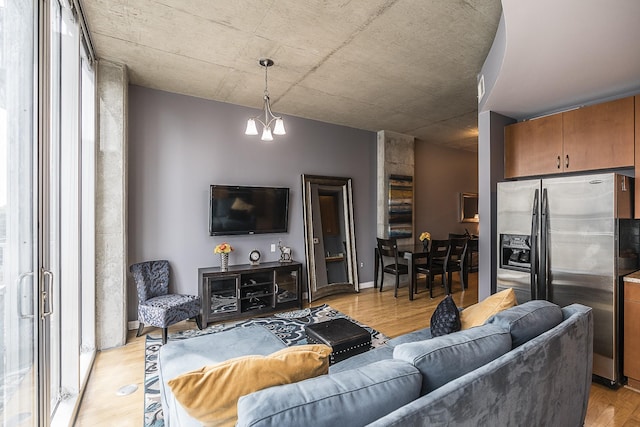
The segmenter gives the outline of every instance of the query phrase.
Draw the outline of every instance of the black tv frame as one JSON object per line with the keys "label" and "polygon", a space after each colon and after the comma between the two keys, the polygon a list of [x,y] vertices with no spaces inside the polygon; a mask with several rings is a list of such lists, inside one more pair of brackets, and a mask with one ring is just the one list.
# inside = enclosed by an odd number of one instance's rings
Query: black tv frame
{"label": "black tv frame", "polygon": [[[288,233],[289,201],[290,188],[286,187],[264,186],[230,185],[225,185],[211,184],[209,194],[209,232],[210,236],[221,236],[244,235],[265,234]],[[284,227],[275,229],[263,230],[252,230],[248,228],[241,230],[214,230],[214,217],[213,213],[214,205],[214,191],[217,189],[225,189],[231,191],[235,191],[246,190],[251,192],[262,191],[275,191],[279,192],[284,191]]]}

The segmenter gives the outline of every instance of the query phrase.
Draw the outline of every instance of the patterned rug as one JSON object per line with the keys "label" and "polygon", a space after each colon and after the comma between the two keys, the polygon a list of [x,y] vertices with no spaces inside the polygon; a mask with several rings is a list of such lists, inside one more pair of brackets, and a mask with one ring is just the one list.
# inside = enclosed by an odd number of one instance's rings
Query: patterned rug
{"label": "patterned rug", "polygon": [[[304,328],[305,325],[316,323],[342,317],[348,319],[369,331],[372,335],[371,349],[377,347],[385,343],[389,338],[377,331],[350,318],[346,315],[325,304],[314,308],[276,314],[272,317],[255,318],[244,320],[212,325],[202,330],[195,329],[169,334],[169,340],[189,339],[193,337],[215,333],[239,327],[263,326],[277,336],[287,346],[307,344]],[[145,350],[144,408],[144,427],[163,427],[164,423],[160,399],[157,368],[157,356],[162,342],[161,337],[147,334]]]}

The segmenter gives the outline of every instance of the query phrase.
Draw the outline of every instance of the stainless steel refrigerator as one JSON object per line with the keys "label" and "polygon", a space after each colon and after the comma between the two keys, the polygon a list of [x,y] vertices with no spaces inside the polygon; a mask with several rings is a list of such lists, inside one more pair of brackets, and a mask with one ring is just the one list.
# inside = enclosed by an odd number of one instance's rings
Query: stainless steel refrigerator
{"label": "stainless steel refrigerator", "polygon": [[594,316],[594,374],[613,385],[621,383],[619,319],[619,276],[624,273],[619,269],[618,258],[621,254],[619,239],[621,218],[632,218],[632,189],[629,177],[611,173],[504,182],[497,185],[497,222],[498,244],[497,291],[513,287],[519,303],[534,299],[546,299],[562,306],[579,303],[592,307]]}

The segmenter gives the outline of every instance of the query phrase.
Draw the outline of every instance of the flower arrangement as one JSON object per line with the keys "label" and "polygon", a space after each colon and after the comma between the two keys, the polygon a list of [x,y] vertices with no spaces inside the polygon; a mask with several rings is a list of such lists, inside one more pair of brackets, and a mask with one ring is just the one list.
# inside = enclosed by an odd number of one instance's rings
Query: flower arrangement
{"label": "flower arrangement", "polygon": [[419,237],[419,240],[424,242],[426,240],[431,240],[431,236],[429,232],[422,232]]}
{"label": "flower arrangement", "polygon": [[233,249],[231,245],[225,242],[220,244],[219,244],[215,247],[214,252],[216,254],[227,254],[233,251]]}

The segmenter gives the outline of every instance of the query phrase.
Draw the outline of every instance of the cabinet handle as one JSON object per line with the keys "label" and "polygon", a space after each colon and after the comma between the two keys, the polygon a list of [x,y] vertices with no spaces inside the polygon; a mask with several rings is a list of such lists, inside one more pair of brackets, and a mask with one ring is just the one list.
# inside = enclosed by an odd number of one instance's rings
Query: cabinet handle
{"label": "cabinet handle", "polygon": [[567,168],[568,170],[569,166],[569,157],[570,156],[566,155],[565,160],[565,168]]}
{"label": "cabinet handle", "polygon": [[561,165],[561,158],[558,154],[557,159],[557,169],[560,169]]}

